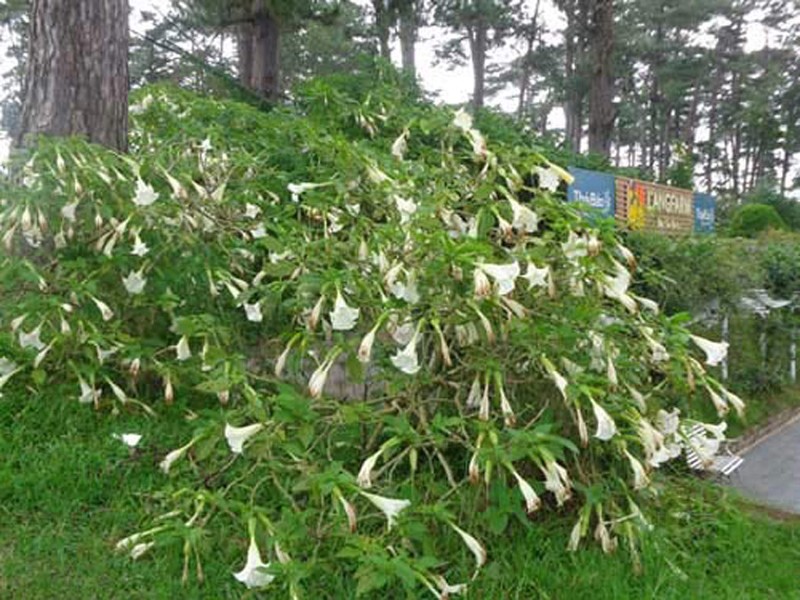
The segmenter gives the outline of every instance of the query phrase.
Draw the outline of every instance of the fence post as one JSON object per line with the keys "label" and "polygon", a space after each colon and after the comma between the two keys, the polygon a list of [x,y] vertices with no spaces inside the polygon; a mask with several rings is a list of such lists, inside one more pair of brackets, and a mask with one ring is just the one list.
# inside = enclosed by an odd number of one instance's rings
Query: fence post
{"label": "fence post", "polygon": [[[728,314],[726,311],[723,316],[722,323],[722,333],[721,337],[723,342],[729,342],[729,319]],[[721,363],[721,379],[726,382],[728,378],[728,359],[727,354]]]}

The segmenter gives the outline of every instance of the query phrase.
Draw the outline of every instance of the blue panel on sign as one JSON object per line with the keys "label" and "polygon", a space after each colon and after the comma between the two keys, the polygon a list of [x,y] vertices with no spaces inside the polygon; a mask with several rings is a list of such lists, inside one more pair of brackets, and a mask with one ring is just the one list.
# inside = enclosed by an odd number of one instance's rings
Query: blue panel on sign
{"label": "blue panel on sign", "polygon": [[615,214],[615,179],[613,175],[605,173],[570,167],[569,171],[575,178],[574,182],[567,188],[567,200],[571,202],[580,202],[586,204],[599,211],[605,217],[613,218]]}
{"label": "blue panel on sign", "polygon": [[698,233],[710,233],[714,232],[715,226],[715,209],[716,201],[714,197],[708,194],[700,193],[694,193],[694,230]]}

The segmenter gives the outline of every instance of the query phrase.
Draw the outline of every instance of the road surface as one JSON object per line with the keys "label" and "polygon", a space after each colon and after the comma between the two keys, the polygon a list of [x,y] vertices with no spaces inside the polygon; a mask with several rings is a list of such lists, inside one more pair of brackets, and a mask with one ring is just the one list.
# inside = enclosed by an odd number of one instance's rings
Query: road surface
{"label": "road surface", "polygon": [[746,496],[767,505],[780,509],[800,514],[800,418],[795,418],[792,422],[767,437],[742,454],[745,463],[731,476],[731,483]]}

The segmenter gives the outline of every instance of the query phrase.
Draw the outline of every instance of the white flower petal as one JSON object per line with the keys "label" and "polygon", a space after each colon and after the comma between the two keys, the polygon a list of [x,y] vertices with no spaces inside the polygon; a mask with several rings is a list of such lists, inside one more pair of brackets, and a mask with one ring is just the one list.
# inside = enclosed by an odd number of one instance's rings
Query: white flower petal
{"label": "white flower petal", "polygon": [[365,497],[382,512],[383,512],[387,519],[387,527],[391,530],[397,518],[402,511],[411,505],[411,501],[404,499],[397,499],[385,497],[365,492],[360,493]]}
{"label": "white flower petal", "polygon": [[264,563],[257,545],[255,539],[251,537],[248,549],[246,563],[242,570],[234,574],[235,578],[242,583],[249,589],[260,588],[266,586],[274,580],[274,576],[264,571],[270,564]]}
{"label": "white flower petal", "polygon": [[334,330],[345,331],[353,329],[359,317],[360,309],[349,307],[340,292],[337,292],[337,296],[334,305],[334,310],[330,312],[331,324]]}
{"label": "white flower petal", "polygon": [[242,454],[244,443],[251,437],[256,434],[264,428],[264,424],[258,423],[241,427],[234,427],[226,423],[224,434],[227,442],[232,453],[237,454]]}

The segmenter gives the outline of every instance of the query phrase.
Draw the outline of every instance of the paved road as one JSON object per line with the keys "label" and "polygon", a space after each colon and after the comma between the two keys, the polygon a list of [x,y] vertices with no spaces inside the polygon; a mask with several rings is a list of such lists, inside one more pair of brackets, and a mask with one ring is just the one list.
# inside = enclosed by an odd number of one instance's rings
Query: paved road
{"label": "paved road", "polygon": [[731,481],[745,496],[782,510],[800,513],[800,418],[789,425],[769,436],[742,455],[745,460],[741,467],[733,474]]}

